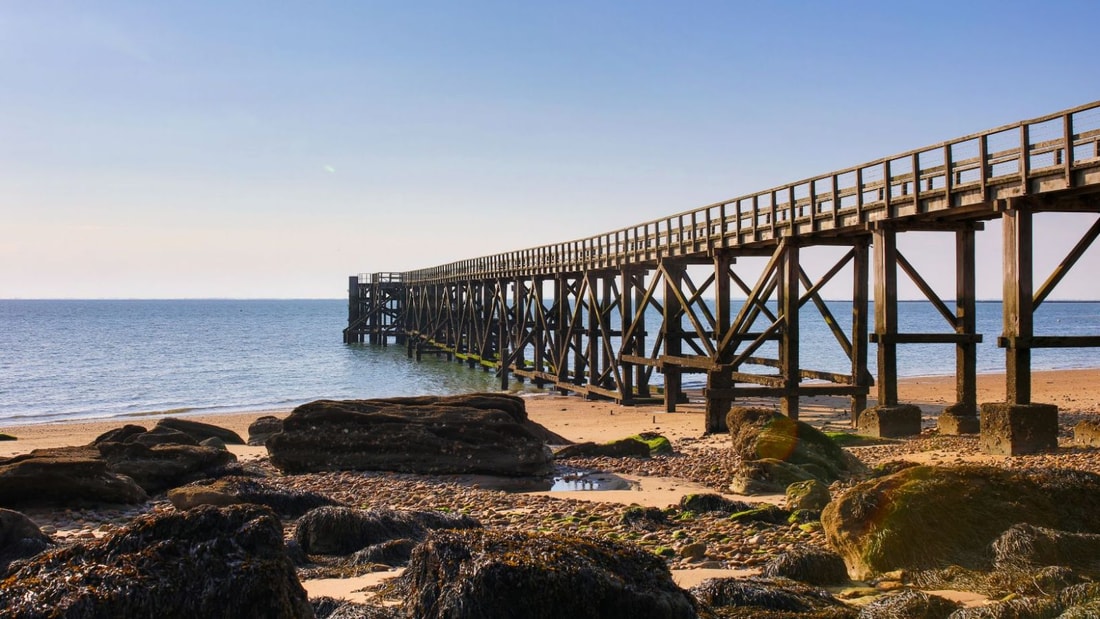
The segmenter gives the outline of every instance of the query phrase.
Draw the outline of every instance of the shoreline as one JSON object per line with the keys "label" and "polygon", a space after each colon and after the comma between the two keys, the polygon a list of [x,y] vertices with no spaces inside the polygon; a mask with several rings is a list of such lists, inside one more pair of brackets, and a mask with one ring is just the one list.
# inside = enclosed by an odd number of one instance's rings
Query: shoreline
{"label": "shoreline", "polygon": [[[562,395],[547,392],[527,394],[524,398],[531,418],[573,441],[609,441],[652,429],[674,433],[669,438],[702,437],[704,405],[697,395],[687,404],[679,405],[676,413],[666,413],[662,405],[622,406],[610,401],[587,400],[577,395]],[[249,425],[259,417],[269,415],[284,417],[290,413],[291,407],[221,413],[153,414],[149,415],[65,420],[13,425],[0,425],[0,432],[17,437],[15,441],[0,441],[0,458],[21,454],[39,448],[87,444],[100,434],[127,424],[153,426],[158,419],[173,416],[214,424],[233,430],[247,441]],[[1100,368],[1032,372],[1033,401],[1056,404],[1061,412],[1100,413]],[[899,401],[922,407],[926,425],[934,425],[935,418],[943,408],[955,402],[955,376],[942,376],[899,378]],[[825,428],[840,430],[850,427],[850,399],[839,395],[803,398],[800,408],[800,418]],[[1005,374],[978,374],[978,402],[1003,401],[1005,396]],[[746,404],[768,406],[776,405],[774,400],[746,400]],[[874,405],[875,390],[872,386],[868,406]]]}

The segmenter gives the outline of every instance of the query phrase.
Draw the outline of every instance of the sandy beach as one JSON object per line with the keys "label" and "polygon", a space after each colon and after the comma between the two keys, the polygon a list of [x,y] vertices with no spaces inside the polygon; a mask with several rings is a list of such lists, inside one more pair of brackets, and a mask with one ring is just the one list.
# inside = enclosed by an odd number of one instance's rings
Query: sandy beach
{"label": "sandy beach", "polygon": [[[586,490],[509,493],[482,488],[468,480],[426,480],[394,475],[337,473],[288,476],[279,482],[293,488],[319,491],[356,506],[368,495],[372,507],[469,509],[488,526],[528,528],[546,526],[549,514],[562,521],[561,514],[581,515],[581,519],[613,522],[622,506],[634,504],[663,508],[677,503],[687,493],[724,491],[724,470],[716,463],[729,441],[728,436],[703,434],[703,403],[695,400],[668,414],[661,406],[627,407],[573,396],[537,395],[526,399],[528,417],[573,442],[604,442],[647,431],[662,433],[684,457],[661,462],[626,458],[583,463],[591,468],[609,471],[629,483],[629,489],[595,492]],[[687,537],[716,539],[712,560],[695,562],[672,558],[669,562],[677,582],[686,587],[713,576],[751,574],[769,552],[803,543],[824,545],[821,534],[798,531],[745,531],[724,523],[703,521],[683,528]],[[1062,440],[1067,440],[1074,420],[1100,413],[1100,369],[1034,373],[1033,401],[1057,404],[1062,414]],[[0,457],[9,457],[39,448],[87,444],[100,434],[128,423],[152,427],[155,418],[118,419],[1,427],[1,431],[19,440],[0,442]],[[961,437],[932,445],[913,440],[891,447],[866,448],[857,455],[868,463],[893,458],[907,458],[930,462],[976,461],[1001,464],[1007,459],[979,453],[975,437]],[[133,514],[34,510],[26,513],[58,536],[100,536]],[[922,407],[925,428],[932,428],[942,407],[954,402],[954,377],[907,378],[899,384],[900,401]],[[302,580],[311,596],[327,595],[362,601],[369,595],[363,589],[395,575],[395,571],[357,575],[352,578],[307,577]],[[800,418],[824,429],[841,430],[849,428],[848,399],[823,397],[803,400]],[[249,424],[261,415],[286,416],[288,410],[187,417],[231,429],[247,438]],[[979,380],[979,401],[1001,401],[1005,392],[1003,375],[982,375]],[[1072,465],[1100,471],[1097,457],[1060,453],[1031,456],[1046,465],[1059,465],[1058,459],[1073,458]],[[267,454],[264,447],[229,446],[241,461],[263,465]],[[138,512],[173,509],[161,495]],[[755,502],[782,502],[782,495],[743,497],[727,496]],[[959,593],[956,599],[978,604],[982,597]],[[731,540],[749,536],[755,548]],[[672,540],[654,539],[645,543],[672,545]]]}
{"label": "sandy beach", "polygon": [[[703,405],[698,399],[679,407],[676,413],[666,413],[662,406],[642,406],[626,407],[607,402],[585,400],[579,397],[546,394],[527,398],[528,415],[535,421],[573,441],[602,442],[645,431],[658,431],[672,440],[703,436]],[[9,457],[38,448],[86,444],[100,434],[128,423],[150,426],[157,418],[128,417],[124,418],[10,426],[0,426],[0,432],[16,436],[18,441],[0,441],[0,457]],[[1032,380],[1033,401],[1054,404],[1065,413],[1100,413],[1100,369],[1035,372]],[[954,402],[955,381],[953,376],[904,378],[899,381],[899,401],[921,406],[927,424],[934,424],[936,415],[946,406]],[[849,427],[848,400],[840,397],[805,398],[801,405],[801,419],[833,430]],[[286,416],[290,410],[275,410],[186,417],[230,429],[247,438],[249,424],[262,415]],[[1005,377],[999,373],[978,376],[978,402],[1003,401],[1005,394]],[[262,448],[233,447],[241,457],[252,457],[264,453]]]}

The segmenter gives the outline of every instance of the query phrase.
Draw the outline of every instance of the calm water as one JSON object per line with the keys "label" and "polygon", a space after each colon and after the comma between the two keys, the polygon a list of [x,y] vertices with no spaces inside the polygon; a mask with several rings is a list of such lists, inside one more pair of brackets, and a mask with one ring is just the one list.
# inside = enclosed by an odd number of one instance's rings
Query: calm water
{"label": "calm water", "polygon": [[[318,398],[357,398],[420,394],[438,394],[497,389],[498,383],[493,374],[426,357],[420,364],[406,358],[404,348],[341,344],[341,331],[346,323],[346,300],[41,301],[0,300],[0,425],[66,419],[125,416],[158,413],[213,412],[286,408]],[[1036,330],[1038,334],[1100,335],[1100,303],[1047,303],[1039,311]],[[842,351],[812,307],[806,307],[803,315],[802,364],[810,369],[844,371],[848,365]],[[898,364],[903,375],[952,374],[954,365],[953,346],[946,345],[901,346]],[[1003,352],[994,345],[1001,324],[1000,303],[979,303],[978,328],[986,336],[979,352],[979,372],[995,372],[1003,369]],[[1092,349],[1036,350],[1035,369],[1100,367],[1100,350]],[[901,332],[946,332],[946,323],[927,302],[902,303]],[[850,304],[839,302],[829,304],[841,325],[850,320]]]}

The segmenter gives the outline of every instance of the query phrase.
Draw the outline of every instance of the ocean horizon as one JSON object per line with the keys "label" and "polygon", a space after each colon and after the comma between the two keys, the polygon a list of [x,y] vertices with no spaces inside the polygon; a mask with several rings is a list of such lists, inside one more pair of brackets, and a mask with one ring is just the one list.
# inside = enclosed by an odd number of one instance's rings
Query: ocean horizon
{"label": "ocean horizon", "polygon": [[[0,300],[0,426],[81,420],[209,413],[284,410],[315,399],[349,399],[499,390],[499,379],[491,372],[469,369],[463,364],[427,357],[420,362],[408,359],[404,346],[343,345],[340,334],[347,321],[346,299],[156,299]],[[1036,335],[1094,335],[1100,332],[1100,301],[1047,301],[1036,312]],[[814,360],[811,369],[846,373],[848,361],[814,307],[805,307],[802,316],[801,358]],[[906,377],[954,374],[953,345],[899,345],[899,374]],[[978,331],[985,336],[978,353],[978,371],[983,374],[1004,372],[1004,352],[995,346],[1002,322],[1000,301],[979,301],[977,309]],[[1033,370],[1100,368],[1100,349],[1043,349],[1033,351]],[[899,308],[900,332],[948,332],[948,325],[927,301],[901,301]],[[829,308],[843,325],[851,310],[851,301],[829,301]],[[523,394],[545,392],[512,380],[513,391]],[[685,389],[703,387],[702,376],[685,376]],[[869,346],[869,363],[874,373],[875,346]],[[654,315],[648,331],[655,333],[659,322]],[[774,344],[760,352],[774,355]]]}

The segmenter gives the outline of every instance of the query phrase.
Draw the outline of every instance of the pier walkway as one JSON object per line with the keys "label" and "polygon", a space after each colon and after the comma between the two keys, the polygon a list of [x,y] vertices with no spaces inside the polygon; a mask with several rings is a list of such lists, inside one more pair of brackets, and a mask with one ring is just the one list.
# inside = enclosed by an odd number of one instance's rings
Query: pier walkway
{"label": "pier walkway", "polygon": [[[695,372],[706,375],[707,430],[720,431],[731,402],[742,397],[775,397],[783,413],[797,418],[800,397],[820,395],[849,396],[854,424],[864,411],[872,388],[880,409],[904,408],[897,395],[897,348],[903,345],[954,344],[958,395],[946,430],[976,431],[979,409],[976,399],[976,348],[983,336],[975,331],[975,236],[989,219],[1003,221],[1003,329],[997,343],[1005,352],[1008,409],[1035,417],[1030,400],[1030,354],[1037,347],[1100,347],[1100,335],[1081,337],[1035,336],[1036,311],[1100,233],[1099,217],[1048,278],[1037,280],[1033,271],[1033,219],[1047,212],[1100,213],[1100,101],[982,132],[586,238],[464,260],[414,271],[351,276],[349,283],[349,321],[344,341],[404,344],[412,355],[434,354],[496,371],[504,388],[512,379],[629,404],[659,398],[671,412],[682,399],[682,375]],[[898,248],[897,236],[915,230],[954,235],[955,298],[942,300]],[[815,306],[851,364],[844,372],[822,371],[800,356],[800,307]],[[897,287],[899,271],[913,281],[945,318],[943,332],[899,333]],[[819,291],[841,273],[851,279],[851,316],[834,316]],[[840,246],[844,256],[815,280],[802,267],[815,246]],[[762,271],[747,277],[737,259],[750,256],[767,259]],[[872,347],[877,359],[877,377],[867,370]],[[645,317],[660,315],[660,327],[647,326]],[[661,388],[653,384],[655,372],[663,376]]]}

